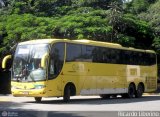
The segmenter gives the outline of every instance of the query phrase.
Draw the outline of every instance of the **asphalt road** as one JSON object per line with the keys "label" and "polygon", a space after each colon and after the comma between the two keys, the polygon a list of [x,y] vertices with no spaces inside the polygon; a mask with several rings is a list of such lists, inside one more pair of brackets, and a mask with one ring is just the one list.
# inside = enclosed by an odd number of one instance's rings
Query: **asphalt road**
{"label": "asphalt road", "polygon": [[158,95],[145,95],[141,98],[128,99],[124,99],[120,97],[103,100],[98,96],[78,96],[72,97],[70,102],[68,103],[64,103],[61,98],[43,98],[41,103],[35,103],[34,98],[26,97],[14,97],[10,95],[1,95],[0,98],[0,117],[8,116],[17,117],[69,117],[120,117],[129,116],[133,117],[137,116],[148,117],[147,113],[148,114],[152,115],[154,117],[160,117],[160,95],[156,94]]}

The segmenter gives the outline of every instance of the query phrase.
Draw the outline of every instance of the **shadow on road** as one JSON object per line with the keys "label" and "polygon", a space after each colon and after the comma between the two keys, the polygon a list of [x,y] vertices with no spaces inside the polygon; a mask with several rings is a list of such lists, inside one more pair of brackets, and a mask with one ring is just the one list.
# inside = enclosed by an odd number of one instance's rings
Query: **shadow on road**
{"label": "shadow on road", "polygon": [[[37,111],[29,109],[23,109],[23,106],[28,105],[24,103],[7,102],[6,102],[0,102],[0,117],[3,116],[1,117],[5,116],[3,117],[10,117],[8,116],[13,117],[89,117],[85,115],[80,112],[67,112],[63,111],[65,112],[49,111]],[[95,116],[94,116],[93,112],[92,115],[93,113],[92,117],[97,117]],[[85,113],[87,114],[90,112]],[[101,114],[100,112],[99,114]],[[97,115],[96,113],[95,115]]]}
{"label": "shadow on road", "polygon": [[[110,115],[110,117],[118,117],[118,116],[117,112],[86,112],[80,111],[78,112],[74,111],[76,112],[64,111],[66,112],[60,111],[62,112],[54,111],[34,111],[29,108],[24,109],[23,107],[27,105],[37,104],[35,102],[33,101],[25,101],[17,102],[17,99],[16,102],[12,101],[1,101],[0,104],[0,117],[5,111],[5,113],[7,112],[8,114],[15,114],[15,116],[22,117],[98,117],[102,117]],[[97,106],[95,105],[112,104],[120,104],[133,103],[144,102],[155,101],[160,100],[160,96],[144,96],[141,98],[126,99],[122,98],[118,97],[119,98],[114,98],[103,100],[100,98],[95,98],[77,99],[72,99],[69,103],[65,103],[61,100],[42,100],[42,102],[40,103],[38,103],[37,106],[42,106],[46,104],[55,106],[52,104],[65,105],[85,105],[87,104]],[[11,116],[13,115],[9,115]]]}
{"label": "shadow on road", "polygon": [[106,117],[106,115],[110,117],[118,117],[118,112],[109,112],[105,111],[101,112],[102,111],[97,112],[89,111],[37,111],[29,109],[23,109],[23,106],[27,105],[26,103],[22,103],[8,102],[0,102],[0,117],[2,116],[3,117],[98,117],[96,116],[101,117]]}
{"label": "shadow on road", "polygon": [[[160,96],[144,96],[141,98],[135,98],[127,99],[119,97],[117,98],[103,99],[99,98],[95,98],[79,99],[72,99],[68,102],[66,103],[62,101],[64,100],[41,100],[43,101],[39,103],[42,104],[74,104],[78,105],[76,104],[82,104],[80,105],[85,104],[95,105],[108,104],[119,104],[123,103],[121,104],[126,103],[124,104],[128,103],[132,103],[141,102],[153,101],[160,100]],[[28,102],[23,102],[26,103],[37,103],[34,101],[26,101]]]}
{"label": "shadow on road", "polygon": [[[28,111],[24,110],[18,109],[20,110],[10,110],[0,111],[0,116],[9,117],[9,116],[14,117],[98,117],[96,116],[101,117],[118,117],[118,112],[114,111],[106,112],[108,111],[103,112],[105,111],[102,112],[98,111],[100,112],[96,111],[98,112],[88,111],[59,111],[61,112],[55,111],[40,111],[26,110]],[[4,114],[5,112],[5,116]]]}

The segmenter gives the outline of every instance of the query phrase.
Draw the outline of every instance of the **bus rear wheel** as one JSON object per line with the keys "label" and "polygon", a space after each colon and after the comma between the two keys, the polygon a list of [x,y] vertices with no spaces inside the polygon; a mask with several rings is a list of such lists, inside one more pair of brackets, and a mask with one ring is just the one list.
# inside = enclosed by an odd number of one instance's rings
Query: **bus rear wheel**
{"label": "bus rear wheel", "polygon": [[139,84],[137,88],[136,95],[135,94],[136,98],[138,98],[142,97],[144,90],[143,86],[141,85],[143,84]]}
{"label": "bus rear wheel", "polygon": [[69,102],[70,100],[71,92],[70,85],[67,85],[64,90],[63,101],[65,102]]}
{"label": "bus rear wheel", "polygon": [[40,101],[41,103],[42,98],[43,97],[35,97],[35,101],[39,103]]}
{"label": "bus rear wheel", "polygon": [[127,97],[130,98],[134,98],[135,96],[135,88],[134,84],[130,84],[128,88],[128,90]]}

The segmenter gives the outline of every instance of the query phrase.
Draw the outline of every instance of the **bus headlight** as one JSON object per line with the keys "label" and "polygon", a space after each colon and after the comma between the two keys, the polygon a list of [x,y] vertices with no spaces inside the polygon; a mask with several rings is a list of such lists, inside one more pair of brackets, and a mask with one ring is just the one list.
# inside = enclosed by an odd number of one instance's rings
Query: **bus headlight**
{"label": "bus headlight", "polygon": [[35,85],[35,89],[41,89],[45,88],[45,85]]}

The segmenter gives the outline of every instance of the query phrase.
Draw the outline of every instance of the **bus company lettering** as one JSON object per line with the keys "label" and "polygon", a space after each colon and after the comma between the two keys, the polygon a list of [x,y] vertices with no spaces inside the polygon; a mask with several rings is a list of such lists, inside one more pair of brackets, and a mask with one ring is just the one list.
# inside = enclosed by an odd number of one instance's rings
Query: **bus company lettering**
{"label": "bus company lettering", "polygon": [[73,64],[72,67],[73,70],[76,71],[83,72],[84,70],[84,64]]}

